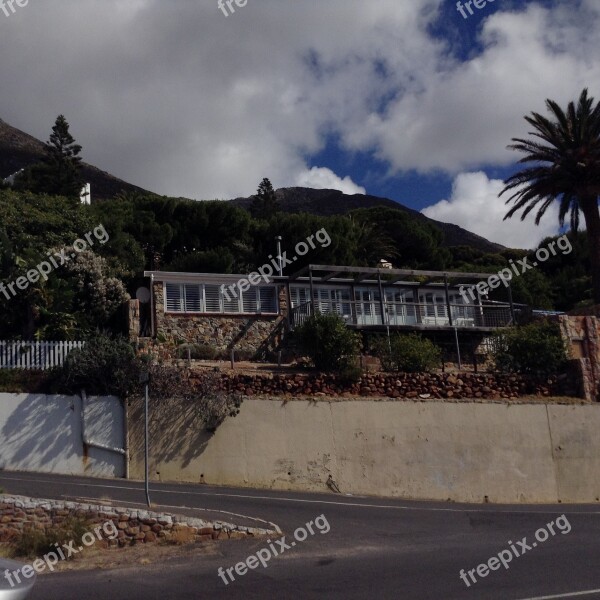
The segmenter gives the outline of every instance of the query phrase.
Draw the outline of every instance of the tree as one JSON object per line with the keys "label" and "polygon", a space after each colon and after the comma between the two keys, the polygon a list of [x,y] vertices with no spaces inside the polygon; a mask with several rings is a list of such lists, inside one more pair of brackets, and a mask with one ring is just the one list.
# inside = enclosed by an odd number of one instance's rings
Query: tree
{"label": "tree", "polygon": [[78,156],[82,148],[75,141],[69,130],[69,124],[63,115],[58,115],[54,125],[49,140],[45,145],[45,156],[42,162],[26,168],[17,179],[15,188],[20,189],[27,189],[37,193],[44,193],[78,198],[83,184],[83,180],[80,175],[81,167],[81,157]]}
{"label": "tree", "polygon": [[524,118],[536,130],[530,133],[536,140],[515,138],[509,148],[525,154],[518,162],[535,165],[523,169],[507,179],[500,195],[510,191],[515,192],[507,199],[506,204],[515,203],[503,219],[509,218],[522,209],[521,221],[537,206],[536,225],[553,201],[559,201],[559,225],[563,227],[566,215],[570,213],[570,224],[573,231],[578,230],[580,210],[583,214],[586,223],[590,257],[594,303],[600,303],[600,214],[598,208],[598,197],[600,193],[600,102],[594,106],[594,99],[588,96],[588,89],[583,89],[577,104],[570,102],[565,113],[553,100],[546,100],[547,109],[552,114],[552,120],[534,112]]}
{"label": "tree", "polygon": [[261,219],[267,219],[278,212],[280,209],[279,201],[277,199],[276,194],[269,179],[264,177],[257,190],[257,194],[253,198],[251,209],[251,213],[254,218]]}

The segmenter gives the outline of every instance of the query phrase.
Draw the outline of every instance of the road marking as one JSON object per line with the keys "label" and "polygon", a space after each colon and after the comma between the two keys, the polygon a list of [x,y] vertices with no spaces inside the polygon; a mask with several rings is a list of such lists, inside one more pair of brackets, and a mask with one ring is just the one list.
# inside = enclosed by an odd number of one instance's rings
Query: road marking
{"label": "road marking", "polygon": [[[476,512],[490,514],[521,514],[544,515],[555,515],[557,511],[566,514],[598,515],[600,511],[569,511],[561,507],[551,511],[547,510],[540,511],[536,510],[489,510],[474,507],[460,508],[426,507],[361,503],[357,502],[339,502],[327,500],[319,500],[270,496],[264,496],[245,494],[235,494],[220,492],[200,492],[155,488],[150,487],[150,491],[157,493],[214,497],[225,497],[245,499],[263,500],[315,504],[371,508],[404,510],[411,511],[440,512],[471,513]],[[113,489],[143,492],[143,487],[137,487],[68,482],[72,486],[106,489]],[[61,481],[25,478],[12,478],[0,474],[0,480],[5,480],[57,484]]]}
{"label": "road marking", "polygon": [[595,590],[567,593],[565,594],[551,595],[539,597],[522,599],[520,600],[554,600],[564,598],[571,598],[600,593],[600,589],[595,589]]}

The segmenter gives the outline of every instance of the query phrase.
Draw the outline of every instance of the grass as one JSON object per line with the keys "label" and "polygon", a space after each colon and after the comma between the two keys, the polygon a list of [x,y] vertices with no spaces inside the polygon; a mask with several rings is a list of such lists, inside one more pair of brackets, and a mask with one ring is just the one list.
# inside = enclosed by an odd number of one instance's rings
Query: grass
{"label": "grass", "polygon": [[79,542],[84,534],[87,530],[87,521],[79,518],[68,518],[57,527],[44,531],[36,529],[27,529],[23,533],[16,541],[12,543],[12,548],[15,556],[30,558],[41,556],[55,550],[57,544],[60,546],[71,541]]}

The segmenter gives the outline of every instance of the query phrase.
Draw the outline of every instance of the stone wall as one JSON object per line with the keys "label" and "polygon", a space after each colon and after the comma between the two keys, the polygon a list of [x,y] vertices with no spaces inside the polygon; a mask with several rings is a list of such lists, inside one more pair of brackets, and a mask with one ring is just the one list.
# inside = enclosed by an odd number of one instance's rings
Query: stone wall
{"label": "stone wall", "polygon": [[[106,531],[99,529],[98,534],[104,538],[97,542],[104,547],[130,545],[134,543],[151,543],[160,540],[176,539],[180,542],[188,542],[235,538],[245,538],[258,535],[275,534],[275,530],[260,528],[245,527],[219,521],[213,522],[170,514],[129,508],[32,498],[17,496],[0,495],[0,542],[9,542],[16,539],[26,530],[33,529],[44,531],[58,527],[68,519],[73,518],[86,520],[89,525],[88,530],[93,530],[95,525],[101,525],[109,521],[113,522],[118,532],[116,538],[110,539],[115,534],[107,535]],[[78,546],[82,540],[74,540]]]}
{"label": "stone wall", "polygon": [[[263,355],[280,347],[286,321],[283,315],[268,316],[262,315],[251,316],[243,315],[195,314],[165,313],[164,308],[163,285],[158,282],[154,284],[155,328],[157,338],[162,342],[171,345],[184,342],[208,345],[222,351],[235,349]],[[282,293],[280,293],[280,308],[282,307],[281,300]]]}
{"label": "stone wall", "polygon": [[[599,397],[600,373],[600,320],[597,316],[574,315],[560,315],[558,320],[562,335],[566,342],[571,359],[575,364],[581,382],[582,394],[587,400],[597,401]],[[588,311],[593,313],[599,307],[591,307]]]}
{"label": "stone wall", "polygon": [[[577,378],[574,374],[553,375],[543,381],[522,375],[508,375],[492,373],[471,373],[449,374],[425,373],[412,374],[408,373],[389,374],[385,373],[366,373],[355,383],[350,383],[333,374],[276,373],[260,374],[247,374],[228,372],[221,375],[222,389],[229,392],[237,392],[247,396],[267,395],[274,396],[310,395],[320,397],[354,397],[358,396],[373,397],[440,399],[447,398],[464,398],[507,399],[530,395],[549,396],[580,396]],[[203,377],[203,371],[191,371],[186,374],[192,385]]]}

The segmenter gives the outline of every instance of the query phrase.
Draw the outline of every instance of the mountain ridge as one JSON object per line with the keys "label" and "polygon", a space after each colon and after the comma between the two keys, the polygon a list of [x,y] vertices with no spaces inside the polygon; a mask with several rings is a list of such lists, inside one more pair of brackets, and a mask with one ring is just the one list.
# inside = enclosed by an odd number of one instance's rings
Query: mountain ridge
{"label": "mountain ridge", "polygon": [[[349,195],[335,189],[319,189],[298,187],[278,188],[276,194],[282,211],[287,213],[304,212],[321,216],[342,215],[359,208],[370,208],[381,206],[400,210],[422,221],[430,223],[439,228],[444,234],[444,247],[465,245],[474,247],[485,252],[495,253],[504,250],[504,246],[488,240],[455,224],[441,222],[430,218],[417,211],[391,199],[365,194],[357,194]],[[237,197],[229,202],[249,210],[254,197]]]}
{"label": "mountain ridge", "polygon": [[[283,211],[288,213],[306,212],[320,216],[342,215],[359,208],[369,208],[380,206],[398,209],[418,219],[433,224],[444,233],[444,246],[468,245],[485,252],[495,253],[504,249],[502,245],[492,242],[457,225],[446,223],[429,218],[417,211],[391,199],[365,194],[348,195],[338,190],[295,187],[279,188],[276,193]],[[45,144],[33,136],[14,127],[0,119],[0,180],[9,176],[30,165],[41,161],[45,154]],[[120,192],[136,193],[146,195],[154,193],[125,181],[82,161],[82,178],[91,184],[92,201],[110,199]],[[235,198],[228,201],[247,210],[251,207],[253,196]]]}

